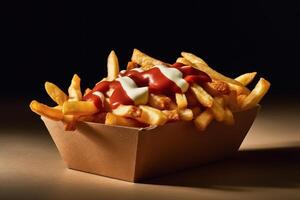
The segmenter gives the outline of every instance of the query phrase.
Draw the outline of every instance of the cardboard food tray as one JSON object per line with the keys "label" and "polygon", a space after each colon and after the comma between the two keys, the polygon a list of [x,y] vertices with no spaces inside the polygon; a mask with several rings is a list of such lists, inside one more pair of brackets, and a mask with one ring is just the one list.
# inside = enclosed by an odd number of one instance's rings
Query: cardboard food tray
{"label": "cardboard food tray", "polygon": [[181,121],[167,124],[163,126],[143,128],[135,128],[116,126],[111,126],[98,123],[80,122],[74,132],[64,131],[62,122],[55,121],[42,117],[44,122],[60,153],[68,168],[119,179],[132,182],[139,182],[147,178],[154,177],[184,169],[198,166],[210,162],[222,159],[237,152],[242,142],[250,128],[254,120],[259,109],[259,105],[255,108],[241,112],[234,113],[235,121],[235,125],[231,126],[227,126],[219,122],[213,121],[204,132],[197,131],[193,123]]}

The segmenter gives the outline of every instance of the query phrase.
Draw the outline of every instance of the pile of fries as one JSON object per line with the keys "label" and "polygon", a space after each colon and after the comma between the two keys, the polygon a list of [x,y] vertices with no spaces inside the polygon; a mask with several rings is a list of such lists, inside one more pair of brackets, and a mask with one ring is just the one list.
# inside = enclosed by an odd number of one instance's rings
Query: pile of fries
{"label": "pile of fries", "polygon": [[[234,79],[225,76],[212,69],[205,61],[191,53],[183,52],[176,62],[195,68],[204,72],[210,76],[212,81],[201,85],[197,84],[189,85],[189,89],[184,93],[177,93],[171,96],[159,94],[148,94],[147,102],[139,105],[120,105],[116,108],[112,109],[109,104],[109,97],[113,91],[110,91],[103,95],[105,109],[100,111],[92,101],[85,101],[82,97],[92,90],[87,88],[83,96],[81,89],[79,76],[75,74],[68,89],[68,95],[53,83],[45,82],[45,88],[47,93],[58,105],[54,107],[50,107],[34,100],[30,103],[30,107],[33,112],[51,119],[61,121],[65,124],[65,130],[71,131],[76,129],[76,124],[80,121],[103,123],[110,125],[114,125],[134,127],[144,127],[154,125],[163,125],[169,122],[174,122],[179,120],[188,121],[193,121],[196,127],[201,131],[205,130],[212,120],[218,121],[228,125],[233,125],[235,122],[233,113],[238,112],[252,108],[256,106],[267,92],[270,86],[269,82],[261,77],[252,92],[246,87],[255,77],[257,73],[253,72],[244,74]],[[127,70],[141,67],[144,71],[150,69],[159,64],[171,65],[153,58],[134,48],[132,57],[127,66]],[[113,81],[118,77],[120,72],[118,58],[113,50],[108,57],[107,67],[108,75],[102,80]]]}

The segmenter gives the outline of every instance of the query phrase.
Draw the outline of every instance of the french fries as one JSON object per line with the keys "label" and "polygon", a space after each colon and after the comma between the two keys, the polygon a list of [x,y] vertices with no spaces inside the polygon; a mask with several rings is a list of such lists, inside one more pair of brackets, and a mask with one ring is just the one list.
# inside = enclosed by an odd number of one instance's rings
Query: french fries
{"label": "french fries", "polygon": [[239,82],[244,86],[247,86],[248,84],[252,82],[252,81],[255,77],[257,73],[258,72],[253,72],[249,73],[246,73],[241,75],[234,79]]}
{"label": "french fries", "polygon": [[233,114],[231,110],[227,107],[225,107],[224,112],[224,118],[223,120],[224,124],[229,125],[233,125],[235,122]]}
{"label": "french fries", "polygon": [[181,63],[188,66],[192,66],[193,64],[191,62],[184,58],[183,57],[179,57],[178,59],[177,57],[176,63]]}
{"label": "french fries", "polygon": [[[63,122],[67,131],[74,131],[79,121],[103,123],[109,125],[114,125],[132,127],[159,126],[169,122],[181,121],[193,121],[196,127],[200,131],[204,131],[213,120],[229,125],[235,124],[234,113],[253,108],[259,103],[270,87],[270,83],[263,78],[260,79],[253,90],[251,91],[246,87],[256,76],[257,72],[246,73],[241,75],[234,79],[225,76],[209,67],[205,61],[191,53],[181,52],[182,57],[177,58],[176,62],[192,67],[208,74],[211,78],[213,82],[195,83],[191,83],[188,89],[183,93],[174,92],[174,94],[155,93],[151,93],[150,86],[147,88],[143,102],[137,98],[133,98],[140,87],[146,87],[143,82],[130,87],[130,93],[133,101],[132,105],[126,105],[120,104],[116,107],[112,107],[111,103],[116,91],[120,86],[116,85],[117,78],[125,75],[124,71],[120,73],[119,63],[115,52],[111,51],[107,59],[107,77],[102,79],[98,84],[102,83],[103,88],[108,88],[102,91],[87,88],[82,96],[79,76],[75,74],[68,89],[68,95],[62,91],[59,87],[52,83],[46,81],[45,88],[47,93],[58,106],[50,107],[34,100],[30,104],[30,108],[33,112],[51,119]],[[131,60],[127,65],[127,70],[136,70],[137,73],[144,72],[160,64],[169,67],[173,66],[151,57],[134,48]],[[127,98],[128,94],[123,87],[119,98]],[[102,103],[102,107],[98,108],[96,103]],[[94,99],[85,99],[92,94]],[[162,73],[162,75],[168,77],[173,77],[170,74],[167,76]],[[99,102],[93,100],[99,97]],[[114,84],[114,86],[108,85],[104,84]],[[100,92],[102,96],[97,95]],[[140,67],[142,70],[136,69]]]}
{"label": "french fries", "polygon": [[112,110],[112,113],[118,116],[127,117],[136,118],[141,116],[141,111],[142,113],[141,109],[135,106],[129,105],[121,105],[119,106],[115,109]]}
{"label": "french fries", "polygon": [[69,101],[80,101],[82,99],[82,95],[80,85],[81,80],[77,74],[75,74],[72,79],[70,87],[68,89],[69,97]]}
{"label": "french fries", "polygon": [[59,105],[62,106],[64,102],[68,100],[68,97],[59,87],[52,83],[48,82],[46,82],[45,85],[45,89],[47,93],[51,98],[54,101]]}
{"label": "french fries", "polygon": [[168,97],[163,95],[159,95],[151,94],[149,97],[149,105],[153,107],[161,110],[168,109],[169,109],[171,103],[171,99]]}
{"label": "french fries", "polygon": [[197,129],[201,131],[204,131],[206,128],[210,123],[213,119],[213,115],[211,111],[211,110],[208,109],[206,110],[199,115],[198,115],[194,121],[194,123]]}
{"label": "french fries", "polygon": [[112,113],[107,113],[106,116],[105,120],[105,124],[110,125],[129,126],[127,127],[143,127],[144,125],[136,120],[129,118],[124,117],[115,115]]}
{"label": "french fries", "polygon": [[138,107],[142,110],[141,116],[137,118],[138,121],[151,125],[162,125],[166,123],[168,118],[167,117],[161,110],[148,106],[142,105]]}
{"label": "french fries", "polygon": [[195,95],[200,104],[206,107],[212,107],[213,103],[213,97],[204,90],[200,85],[194,84],[191,87],[191,89]]}
{"label": "french fries", "polygon": [[242,110],[245,110],[250,108],[253,107],[259,103],[259,102],[267,92],[268,91],[270,87],[270,83],[266,80],[264,78],[260,78],[260,79],[253,90],[251,92],[243,101],[241,105]]}
{"label": "french fries", "polygon": [[186,121],[190,121],[192,120],[194,115],[193,116],[193,111],[190,109],[187,108],[179,110],[179,115],[181,120]]}
{"label": "french fries", "polygon": [[63,114],[61,110],[54,108],[52,108],[48,106],[38,102],[39,101],[34,100],[30,103],[30,107],[32,111],[40,115],[42,115],[51,119],[56,120],[58,121],[63,119]]}
{"label": "french fries", "polygon": [[131,59],[134,62],[138,64],[145,70],[152,68],[154,65],[163,64],[165,64],[162,61],[155,59],[143,53],[137,49],[134,49]]}
{"label": "french fries", "polygon": [[203,87],[207,92],[213,96],[215,96],[228,95],[230,92],[230,88],[228,84],[222,81],[214,80],[211,82],[205,83]]}
{"label": "french fries", "polygon": [[182,51],[181,55],[190,62],[194,64],[191,66],[193,66],[208,74],[209,75],[214,79],[219,80],[237,85],[243,86],[242,84],[235,80],[227,77],[214,70],[207,65],[207,63],[200,58],[191,53],[183,52]]}
{"label": "french fries", "polygon": [[221,98],[215,98],[212,106],[210,107],[212,108],[208,108],[212,113],[215,119],[220,122],[224,120],[225,112],[223,108],[223,99]]}
{"label": "french fries", "polygon": [[176,93],[175,95],[177,106],[178,104],[178,109],[184,109],[186,108],[188,104],[187,99],[185,95],[186,94]]}
{"label": "french fries", "polygon": [[115,80],[117,77],[119,73],[119,66],[118,59],[114,51],[111,51],[108,57],[107,62],[107,74],[108,72],[106,80],[111,81]]}
{"label": "french fries", "polygon": [[175,110],[162,110],[162,111],[165,115],[167,117],[168,121],[176,121],[180,120],[180,118],[179,113],[177,109],[173,109]]}
{"label": "french fries", "polygon": [[98,109],[93,102],[89,101],[68,101],[63,104],[63,108],[62,111],[64,115],[91,115],[96,113],[99,111]]}

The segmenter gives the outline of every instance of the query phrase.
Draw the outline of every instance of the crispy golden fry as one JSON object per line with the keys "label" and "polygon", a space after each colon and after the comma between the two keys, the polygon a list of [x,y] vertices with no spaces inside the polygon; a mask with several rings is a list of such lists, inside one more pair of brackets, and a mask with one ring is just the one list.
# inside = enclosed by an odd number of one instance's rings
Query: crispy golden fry
{"label": "crispy golden fry", "polygon": [[169,122],[170,121],[176,121],[180,119],[179,114],[177,109],[173,109],[175,110],[164,110],[162,111],[166,116]]}
{"label": "crispy golden fry", "polygon": [[225,107],[224,110],[225,112],[223,113],[225,113],[223,122],[225,123],[223,124],[229,125],[233,125],[235,122],[233,114],[229,108],[227,107]]}
{"label": "crispy golden fry", "polygon": [[176,93],[175,96],[176,102],[179,110],[180,109],[184,109],[186,108],[188,104],[187,99],[185,95],[186,94],[180,93]]}
{"label": "crispy golden fry", "polygon": [[86,88],[85,93],[84,91],[84,96],[88,94],[88,93],[92,91],[90,88]]}
{"label": "crispy golden fry", "polygon": [[140,108],[136,106],[130,105],[119,105],[117,108],[112,110],[112,113],[119,116],[125,117],[136,118],[141,116],[142,112]]}
{"label": "crispy golden fry", "polygon": [[30,102],[30,107],[32,111],[38,114],[54,120],[56,120],[58,121],[63,119],[63,115],[62,111],[56,108],[52,108],[48,106],[38,102],[39,101],[34,100]]}
{"label": "crispy golden fry", "polygon": [[75,73],[72,79],[71,83],[68,89],[69,97],[69,101],[80,101],[82,99],[82,95],[80,85],[80,81],[81,83],[80,77],[76,74]]}
{"label": "crispy golden fry", "polygon": [[193,113],[193,118],[196,118],[201,112],[201,108],[199,107],[195,107],[191,108],[191,109]]}
{"label": "crispy golden fry", "polygon": [[164,64],[164,62],[160,61],[149,56],[143,53],[137,49],[134,49],[131,59],[134,62],[138,64],[145,70],[152,68],[155,65],[160,64]]}
{"label": "crispy golden fry", "polygon": [[148,106],[144,105],[140,105],[139,107],[142,111],[142,113],[141,115],[137,120],[144,123],[152,125],[162,125],[166,123],[168,119],[166,115],[161,111],[155,108]]}
{"label": "crispy golden fry", "polygon": [[213,119],[213,115],[211,111],[212,110],[207,109],[198,116],[196,118],[194,121],[194,123],[197,129],[201,131],[204,131],[209,124],[210,124]]}
{"label": "crispy golden fry", "polygon": [[136,120],[129,118],[124,117],[115,115],[112,113],[107,113],[106,115],[105,124],[110,125],[115,125],[131,127],[144,127],[145,125],[141,123]]}
{"label": "crispy golden fry", "polygon": [[213,101],[214,101],[212,96],[205,91],[202,87],[196,84],[193,84],[191,87],[191,89],[197,98],[197,99],[201,104],[202,105],[206,107],[212,107],[213,103]]}
{"label": "crispy golden fry", "polygon": [[251,92],[243,101],[241,105],[241,108],[244,110],[249,109],[257,105],[263,97],[266,94],[270,87],[270,83],[266,80],[264,78],[260,78],[260,79],[253,90]]}
{"label": "crispy golden fry", "polygon": [[118,76],[119,72],[119,64],[118,59],[114,51],[112,50],[109,55],[107,61],[107,79],[105,80],[111,81],[115,80]]}
{"label": "crispy golden fry", "polygon": [[209,108],[211,111],[213,115],[217,122],[218,120],[219,122],[224,120],[225,112],[223,107],[224,103],[224,102],[223,98],[218,98],[217,96],[214,100],[213,104],[211,108]]}
{"label": "crispy golden fry", "polygon": [[193,111],[190,109],[187,108],[179,110],[179,115],[181,120],[186,121],[190,121],[192,120],[194,115],[193,116]]}
{"label": "crispy golden fry", "polygon": [[127,70],[131,70],[135,68],[139,68],[139,65],[136,63],[132,61],[129,61],[127,65],[127,69],[126,67]]}
{"label": "crispy golden fry", "polygon": [[148,100],[149,105],[150,105],[155,108],[162,110],[167,109],[169,109],[171,103],[171,99],[168,97],[163,95],[159,95],[151,94],[149,96],[149,102]]}
{"label": "crispy golden fry", "polygon": [[93,102],[89,101],[66,101],[63,105],[63,114],[66,115],[91,115],[96,113],[99,111],[98,109]]}
{"label": "crispy golden fry", "polygon": [[248,84],[252,82],[252,81],[255,77],[257,73],[258,72],[250,72],[252,73],[247,73],[243,74],[238,77],[235,78],[236,81],[240,82],[243,86],[247,86]]}
{"label": "crispy golden fry", "polygon": [[222,81],[216,80],[212,80],[214,81],[203,84],[203,88],[210,94],[213,96],[215,96],[228,95],[230,92],[230,88],[228,84]]}
{"label": "crispy golden fry", "polygon": [[45,85],[45,89],[47,93],[51,98],[54,101],[59,105],[63,105],[64,102],[68,100],[68,96],[57,86],[54,84],[50,82],[46,82]]}
{"label": "crispy golden fry", "polygon": [[224,81],[225,82],[231,83],[235,85],[243,86],[242,84],[235,80],[225,76],[214,70],[207,65],[207,63],[200,58],[193,54],[192,53],[182,52],[181,55],[186,59],[192,63],[194,64],[191,66],[195,67],[208,74],[211,78]]}
{"label": "crispy golden fry", "polygon": [[180,58],[177,58],[176,62],[179,63],[181,63],[187,66],[192,66],[193,64],[189,61],[186,59],[182,57],[178,57]]}

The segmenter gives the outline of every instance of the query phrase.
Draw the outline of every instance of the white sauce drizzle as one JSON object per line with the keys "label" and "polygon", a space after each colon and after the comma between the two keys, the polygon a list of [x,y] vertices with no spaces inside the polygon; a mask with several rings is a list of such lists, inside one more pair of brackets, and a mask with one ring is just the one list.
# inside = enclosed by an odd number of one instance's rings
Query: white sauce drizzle
{"label": "white sauce drizzle", "polygon": [[164,76],[168,78],[168,79],[172,81],[180,88],[183,93],[187,91],[189,87],[189,83],[184,79],[181,77],[183,76],[182,72],[175,68],[168,67],[160,64],[161,65],[155,65],[155,67],[159,69]]}
{"label": "white sauce drizzle", "polygon": [[148,98],[148,87],[138,87],[134,81],[130,78],[125,76],[126,77],[122,77],[115,79],[118,81],[119,81],[122,87],[126,92],[129,98],[133,100],[135,103],[136,104],[143,104],[147,102]]}

